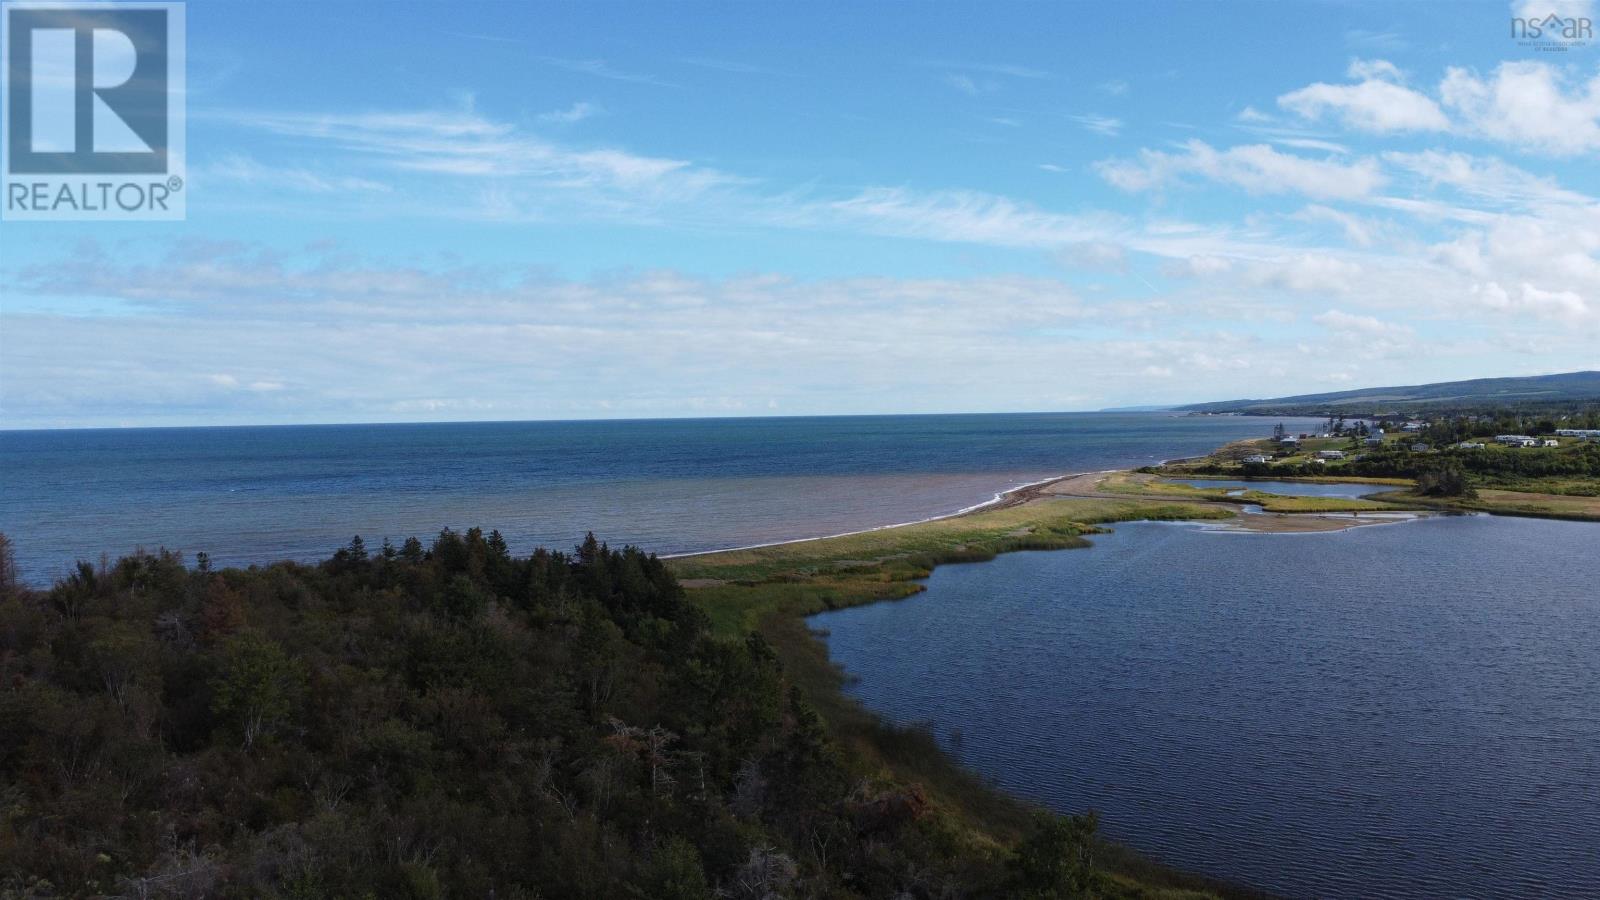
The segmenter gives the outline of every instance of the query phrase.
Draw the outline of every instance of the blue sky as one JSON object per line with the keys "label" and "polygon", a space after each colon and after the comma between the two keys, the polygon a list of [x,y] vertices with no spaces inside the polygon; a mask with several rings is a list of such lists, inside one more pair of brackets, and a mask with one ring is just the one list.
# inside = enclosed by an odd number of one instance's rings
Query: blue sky
{"label": "blue sky", "polygon": [[1525,11],[1497,3],[1067,4],[190,3],[188,7],[188,220],[180,223],[0,223],[0,423],[7,427],[1088,409],[1600,367],[1600,48],[1523,46],[1509,36],[1513,13],[1594,15],[1588,3],[1524,1]]}

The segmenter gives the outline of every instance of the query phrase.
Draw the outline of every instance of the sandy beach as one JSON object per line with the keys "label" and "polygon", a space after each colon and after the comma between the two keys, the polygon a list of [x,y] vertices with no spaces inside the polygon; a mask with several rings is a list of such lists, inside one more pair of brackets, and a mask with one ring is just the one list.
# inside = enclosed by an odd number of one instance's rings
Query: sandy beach
{"label": "sandy beach", "polygon": [[[1289,534],[1331,532],[1372,525],[1392,524],[1425,516],[1430,513],[1409,511],[1375,512],[1277,513],[1241,508],[1238,504],[1196,499],[1194,502],[1224,507],[1237,512],[1235,517],[1222,523],[1207,525],[1215,529],[1240,532]],[[1122,500],[1139,499],[1170,501],[1174,498],[1170,494],[1126,490],[1127,479],[1158,480],[1126,470],[1111,470],[1071,475],[1019,488],[1005,494],[994,504],[983,507],[990,510],[999,506],[1019,506],[1044,500],[1065,499]],[[1124,479],[1124,488],[1114,491],[1105,489],[1105,482],[1114,477]]]}

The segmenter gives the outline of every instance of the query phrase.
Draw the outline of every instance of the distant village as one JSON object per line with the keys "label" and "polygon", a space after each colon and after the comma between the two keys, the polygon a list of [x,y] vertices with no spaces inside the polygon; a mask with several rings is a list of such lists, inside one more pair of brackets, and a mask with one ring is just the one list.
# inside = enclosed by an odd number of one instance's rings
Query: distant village
{"label": "distant village", "polygon": [[1262,465],[1291,460],[1317,465],[1338,461],[1365,459],[1369,449],[1402,449],[1417,453],[1487,450],[1491,445],[1516,449],[1559,448],[1565,444],[1592,442],[1600,444],[1600,428],[1563,428],[1547,422],[1533,434],[1513,433],[1485,434],[1483,429],[1497,423],[1492,417],[1464,417],[1436,420],[1375,418],[1348,420],[1342,416],[1330,416],[1324,428],[1314,432],[1289,432],[1281,422],[1275,426],[1272,439],[1277,451],[1271,454],[1260,452],[1244,456],[1239,461],[1246,465]]}

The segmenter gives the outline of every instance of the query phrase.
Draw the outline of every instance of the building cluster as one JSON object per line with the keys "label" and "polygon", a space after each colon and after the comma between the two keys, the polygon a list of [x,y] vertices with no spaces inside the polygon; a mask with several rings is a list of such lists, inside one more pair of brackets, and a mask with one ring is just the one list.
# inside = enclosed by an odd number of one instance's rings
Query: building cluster
{"label": "building cluster", "polygon": [[1543,447],[1560,447],[1560,440],[1553,438],[1541,439],[1526,435],[1507,434],[1496,436],[1495,441],[1500,444],[1507,446],[1524,448]]}
{"label": "building cluster", "polygon": [[[1519,448],[1555,448],[1561,445],[1559,438],[1572,438],[1600,443],[1600,429],[1557,429],[1554,437],[1538,437],[1520,434],[1497,435],[1492,442],[1503,446]],[[1282,452],[1296,453],[1305,439],[1335,437],[1336,433],[1314,434],[1310,433],[1288,434],[1280,423],[1274,430],[1273,440]],[[1318,464],[1348,459],[1346,450],[1325,449],[1316,451],[1310,462]],[[1374,427],[1365,433],[1364,442],[1368,447],[1379,447],[1385,443],[1386,435],[1384,428]],[[1412,420],[1398,426],[1401,433],[1417,434],[1428,428],[1429,422]],[[1484,450],[1490,445],[1485,441],[1466,440],[1448,446],[1452,449],[1467,450]],[[1274,460],[1270,454],[1258,453],[1243,457],[1242,462],[1248,465],[1268,465]],[[1400,442],[1414,452],[1431,452],[1434,448],[1424,441]],[[1357,461],[1366,457],[1365,453],[1355,455]],[[1344,432],[1358,436],[1359,431]]]}

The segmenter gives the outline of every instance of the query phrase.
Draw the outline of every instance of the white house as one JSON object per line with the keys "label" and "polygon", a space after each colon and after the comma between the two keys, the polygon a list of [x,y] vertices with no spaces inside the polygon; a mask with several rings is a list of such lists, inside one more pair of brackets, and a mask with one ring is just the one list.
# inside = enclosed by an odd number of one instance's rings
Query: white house
{"label": "white house", "polygon": [[1537,446],[1537,441],[1532,437],[1525,435],[1519,435],[1510,434],[1496,436],[1495,441],[1504,445],[1518,447],[1530,447]]}
{"label": "white house", "polygon": [[1487,445],[1481,442],[1468,442],[1462,442],[1457,445],[1458,449],[1468,450],[1485,449]]}
{"label": "white house", "polygon": [[1560,444],[1559,440],[1553,439],[1546,439],[1541,443],[1545,447],[1559,447]]}
{"label": "white house", "polygon": [[1341,460],[1345,458],[1345,451],[1337,450],[1322,450],[1318,452],[1318,457],[1323,460]]}
{"label": "white house", "polygon": [[1267,464],[1271,462],[1270,457],[1262,454],[1257,454],[1244,457],[1243,464]]}

